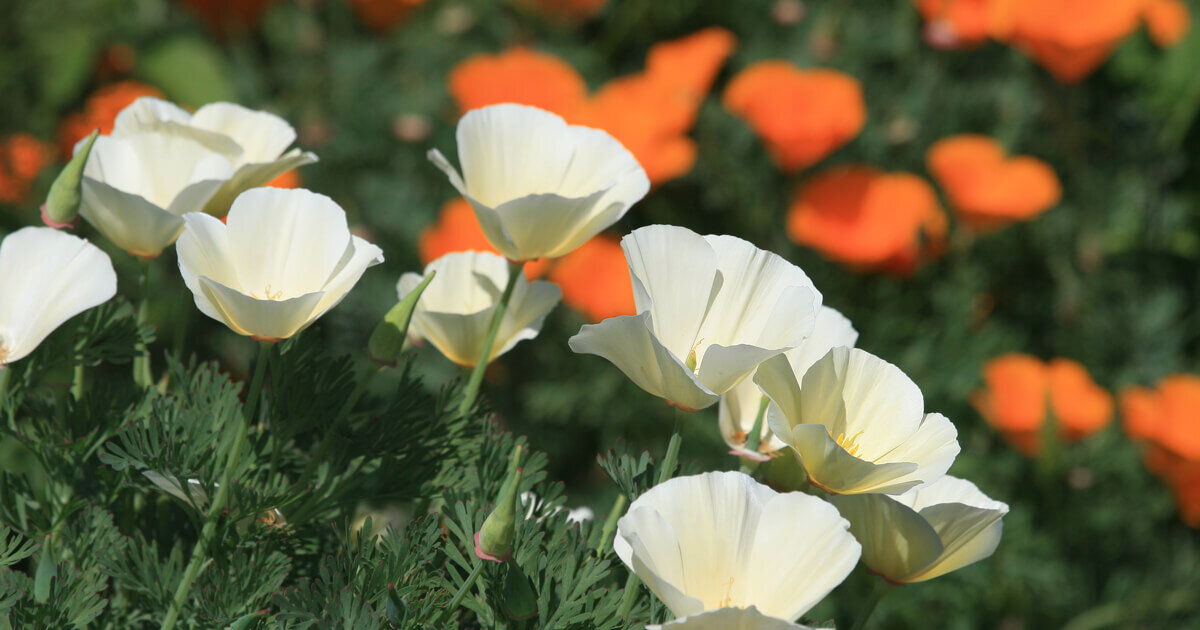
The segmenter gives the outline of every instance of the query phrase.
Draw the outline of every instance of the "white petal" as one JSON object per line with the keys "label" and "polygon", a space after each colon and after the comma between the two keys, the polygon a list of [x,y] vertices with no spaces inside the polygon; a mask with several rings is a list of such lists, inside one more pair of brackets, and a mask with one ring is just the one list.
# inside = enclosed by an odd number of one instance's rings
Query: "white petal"
{"label": "white petal", "polygon": [[[769,425],[774,434],[783,438],[790,436],[792,427],[801,423],[804,416],[802,408],[799,383],[787,358],[783,356],[775,356],[760,364],[754,376],[754,382],[772,402],[767,414]],[[844,412],[835,407],[822,417],[834,416]]]}
{"label": "white petal", "polygon": [[203,211],[218,217],[225,216],[236,197],[246,190],[266,185],[283,173],[308,164],[317,163],[318,157],[312,153],[295,149],[270,162],[250,164],[243,164],[209,201]]}
{"label": "white petal", "polygon": [[328,197],[302,189],[258,188],[241,194],[234,203],[227,218],[228,229],[240,282],[236,288],[243,293],[263,298],[288,299],[324,290],[353,246],[344,211]]}
{"label": "white petal", "polygon": [[114,121],[112,136],[117,137],[128,135],[144,131],[154,131],[160,128],[162,122],[171,122],[188,125],[192,115],[181,107],[155,97],[140,97],[119,112]]}
{"label": "white petal", "polygon": [[794,373],[802,375],[818,360],[836,346],[854,347],[858,337],[858,333],[847,318],[839,312],[827,306],[821,306],[817,313],[813,332],[800,345],[786,353]]}
{"label": "white petal", "polygon": [[562,296],[561,289],[554,283],[543,281],[528,282],[522,273],[518,279],[509,306],[504,315],[490,359],[492,360],[508,351],[519,342],[535,338],[538,334],[546,317],[560,301]]}
{"label": "white petal", "polygon": [[[452,361],[463,366],[475,366],[482,349],[482,345],[494,311],[494,307],[470,314],[431,312],[415,312],[410,327],[412,335],[426,340],[433,344],[442,354]],[[439,279],[435,279],[431,286]]]}
{"label": "white petal", "polygon": [[[539,258],[555,258],[564,255],[580,245],[586,238],[571,240],[571,235],[576,232],[580,221],[591,209],[604,191],[597,191],[590,196],[578,198],[568,198],[552,193],[526,195],[498,205],[494,209],[480,203],[472,196],[468,198],[490,242],[507,257],[513,260],[531,260]],[[497,234],[497,225],[502,229]],[[513,249],[508,249],[510,242]]]}
{"label": "white petal", "polygon": [[637,312],[650,312],[655,335],[669,351],[681,360],[686,360],[698,340],[697,334],[722,284],[717,269],[715,252],[703,237],[685,228],[667,225],[653,225],[637,229],[624,237],[621,242],[631,273]]}
{"label": "white petal", "polygon": [[222,102],[204,105],[192,116],[191,123],[195,127],[219,133],[229,137],[243,148],[242,163],[267,163],[276,160],[297,137],[293,127],[283,119],[269,112],[252,110],[236,104]]}
{"label": "white petal", "polygon": [[341,301],[357,283],[367,268],[383,262],[384,258],[382,251],[378,246],[372,244],[357,236],[351,236],[351,244],[333,275],[321,290],[325,294],[317,307],[314,318],[318,318]]}
{"label": "white petal", "polygon": [[233,247],[228,236],[227,226],[218,219],[202,213],[190,213],[182,216],[186,226],[176,245],[179,269],[186,285],[192,293],[197,307],[206,315],[219,321],[223,321],[221,315],[200,286],[199,277],[203,276],[226,286],[235,286],[239,284],[237,272],[233,265],[234,257]]}
{"label": "white petal", "polygon": [[660,626],[647,625],[645,630],[813,630],[812,628],[785,620],[767,616],[757,610],[753,605],[747,608],[726,608],[695,614],[668,622]]}
{"label": "white petal", "polygon": [[762,362],[774,356],[782,355],[783,349],[779,348],[773,349],[762,348],[747,344],[740,344],[728,347],[714,344],[707,347],[699,364],[698,380],[708,389],[718,394],[723,394],[755,371]]}
{"label": "white petal", "polygon": [[463,180],[468,194],[484,205],[494,208],[506,202],[532,194],[557,193],[573,157],[575,146],[562,117],[533,107],[503,104],[470,111],[461,118],[457,127],[456,135]]}
{"label": "white petal", "polygon": [[718,267],[723,279],[721,292],[698,334],[708,343],[724,345],[749,344],[764,348],[789,349],[796,346],[812,331],[821,297],[805,273],[778,255],[758,248],[744,240],[727,235],[704,236],[716,254]]}
{"label": "white petal", "polygon": [[[747,436],[751,431],[757,418],[759,408],[764,396],[760,388],[748,377],[728,391],[722,396],[718,406],[718,426],[723,439],[730,448],[744,455],[759,456],[760,452],[749,452],[744,449]],[[760,430],[760,451],[772,451],[785,446],[771,431],[765,415]]]}
{"label": "white petal", "polygon": [[[910,479],[912,473],[919,465],[909,462],[875,463],[853,456],[837,443],[826,427],[820,424],[800,424],[791,427],[790,435],[776,433],[796,451],[813,484],[831,493],[844,494],[873,493],[899,494],[919,484],[919,481]],[[779,424],[772,418],[772,430]]]}
{"label": "white petal", "polygon": [[274,340],[289,338],[302,330],[314,319],[314,313],[324,294],[317,292],[281,300],[256,299],[201,275],[198,283],[204,295],[219,315],[216,319],[224,323],[235,332],[259,339]]}
{"label": "white petal", "polygon": [[1008,511],[1008,505],[988,498],[972,482],[945,475],[937,481],[925,487],[897,497],[899,501],[910,502],[937,533],[945,549],[936,561],[906,577],[906,581],[922,581],[934,578],[990,556],[998,545],[1002,534],[1002,518]]}
{"label": "white petal", "polygon": [[957,431],[952,422],[940,414],[932,413],[926,415],[917,431],[894,449],[880,457],[877,462],[917,462],[918,468],[904,478],[905,481],[918,481],[922,485],[928,484],[942,477],[949,468],[960,451],[960,447],[957,441]]}
{"label": "white petal", "polygon": [[[170,208],[177,195],[189,185],[204,180],[228,180],[233,174],[233,165],[222,155],[187,137],[165,133],[141,132],[100,143],[99,137],[84,172],[87,176],[110,184],[123,191],[139,195],[161,208]],[[137,155],[137,171],[114,176],[114,169],[103,163],[110,159],[112,148],[126,145],[119,150],[127,154],[120,159],[119,168],[123,170],[132,167],[127,152]],[[98,169],[92,166],[93,160],[99,160]],[[101,152],[96,154],[96,146],[101,146]],[[181,209],[180,214],[193,209]]]}
{"label": "white petal", "polygon": [[53,331],[73,316],[109,300],[116,292],[116,276],[108,256],[86,240],[49,228],[26,227],[9,234],[0,245],[0,344],[5,352],[0,364],[13,362],[27,356]]}
{"label": "white petal", "polygon": [[628,559],[621,555],[627,565],[666,606],[677,616],[685,616],[705,610],[705,603],[696,597],[684,592],[690,567],[686,566],[687,554],[693,552],[679,541],[680,531],[659,511],[649,508],[636,509],[632,507],[619,521],[617,537],[629,551]]}
{"label": "white petal", "polygon": [[570,348],[577,353],[594,354],[609,360],[637,385],[649,393],[689,409],[700,409],[717,402],[719,396],[702,386],[684,364],[661,344],[651,331],[650,312],[635,316],[612,317],[594,325],[586,325],[568,341]]}
{"label": "white petal", "polygon": [[622,218],[634,203],[642,199],[649,191],[650,183],[642,167],[628,150],[605,131],[572,125],[568,130],[575,144],[574,156],[558,192],[565,197],[579,197],[592,195],[596,191],[605,191],[590,210],[588,216],[580,220],[576,229],[567,240],[571,250]]}
{"label": "white petal", "polygon": [[793,492],[772,497],[766,501],[754,537],[753,550],[750,555],[743,594],[737,601],[753,604],[766,615],[791,620],[807,612],[845,579],[857,564],[860,556],[860,546],[848,530],[849,524],[834,507],[817,497]]}
{"label": "white petal", "polygon": [[122,249],[136,255],[148,258],[156,257],[178,237],[184,226],[181,218],[151,203],[137,195],[121,191],[107,184],[85,177],[83,181],[80,215],[108,239]]}
{"label": "white petal", "polygon": [[862,561],[868,568],[894,582],[904,581],[909,574],[930,564],[943,552],[943,545],[937,534],[921,515],[889,496],[877,494],[835,496],[830,499],[837,508],[851,523],[851,531],[862,545]]}

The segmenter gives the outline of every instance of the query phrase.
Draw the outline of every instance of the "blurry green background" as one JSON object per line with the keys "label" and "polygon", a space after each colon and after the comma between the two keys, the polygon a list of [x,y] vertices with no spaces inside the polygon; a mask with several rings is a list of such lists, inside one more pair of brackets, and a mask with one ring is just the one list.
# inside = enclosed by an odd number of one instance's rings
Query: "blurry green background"
{"label": "blurry green background", "polygon": [[[386,35],[365,28],[343,0],[300,0],[269,3],[257,27],[219,36],[185,4],[158,0],[0,1],[0,137],[23,131],[54,142],[61,122],[103,84],[130,77],[150,84],[187,107],[223,99],[278,112],[297,126],[300,147],[316,152],[322,161],[301,170],[304,186],[333,197],[387,257],[313,332],[338,351],[359,352],[377,319],[393,303],[399,274],[417,269],[416,238],[455,191],[424,157],[429,147],[452,153],[457,111],[444,82],[452,65],[477,52],[498,52],[519,43],[559,56],[579,70],[593,89],[612,78],[641,70],[650,45],[719,24],[739,38],[692,130],[700,151],[692,173],[658,187],[614,228],[621,233],[652,223],[677,223],[702,233],[731,233],[782,254],[808,271],[829,305],[847,314],[861,334],[858,345],[900,366],[922,387],[929,408],[956,421],[963,450],[952,471],[1011,506],[1002,543],[994,558],[934,581],[901,589],[879,608],[879,627],[1000,628],[1200,628],[1200,534],[1179,522],[1168,489],[1143,469],[1139,448],[1124,437],[1117,422],[1087,441],[1067,447],[1049,477],[1004,445],[967,402],[986,360],[1007,351],[1076,359],[1113,393],[1130,384],[1151,385],[1169,372],[1200,372],[1200,171],[1195,157],[1200,155],[1200,34],[1162,51],[1140,30],[1125,40],[1107,64],[1078,86],[1064,86],[1015,49],[994,43],[966,51],[939,51],[922,43],[920,16],[906,0],[807,1],[799,24],[779,24],[768,1],[612,0],[596,18],[570,25],[505,3],[482,0],[428,0]],[[955,236],[946,255],[907,278],[855,273],[787,240],[782,221],[795,184],[832,164],[866,162],[888,170],[924,174],[924,151],[937,139],[964,131],[992,135],[1016,151],[1048,160],[1063,181],[1063,203],[1037,219],[972,239]],[[484,392],[508,426],[551,455],[551,473],[566,482],[572,503],[606,513],[615,491],[593,458],[619,440],[659,453],[672,429],[672,412],[599,358],[573,355],[565,343],[585,320],[560,306],[535,341],[522,343],[490,369]],[[842,70],[862,82],[869,114],[866,128],[854,141],[805,173],[786,177],[775,168],[752,130],[721,107],[719,93],[735,71],[769,57]],[[236,373],[244,371],[251,345],[196,313],[181,282],[166,276],[171,290],[154,297],[151,315],[163,347],[219,357]],[[706,469],[737,468],[716,432],[716,406],[686,417],[682,457]],[[0,212],[3,231],[37,222],[36,208],[56,169],[49,168],[26,199]],[[460,373],[428,347],[419,356],[431,388]],[[395,131],[401,119],[427,124],[429,136],[404,142]],[[122,252],[111,252],[130,291],[134,266]],[[116,45],[128,68],[107,68]]]}

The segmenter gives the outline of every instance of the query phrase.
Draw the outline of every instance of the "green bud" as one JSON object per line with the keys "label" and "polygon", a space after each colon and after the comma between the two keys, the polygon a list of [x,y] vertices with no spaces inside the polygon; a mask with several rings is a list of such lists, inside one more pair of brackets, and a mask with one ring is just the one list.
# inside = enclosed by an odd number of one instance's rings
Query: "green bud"
{"label": "green bud", "polygon": [[91,134],[84,145],[78,150],[56,178],[49,191],[46,202],[41,209],[42,220],[48,226],[54,228],[71,228],[78,224],[78,213],[82,198],[82,186],[83,170],[100,130],[96,129]]}
{"label": "green bud", "polygon": [[412,316],[421,295],[437,272],[432,270],[421,283],[389,310],[381,322],[377,325],[368,342],[368,354],[371,360],[384,365],[394,365],[402,350]]}
{"label": "green bud", "polygon": [[503,562],[511,556],[515,534],[515,521],[518,514],[518,489],[522,471],[519,465],[523,446],[519,444],[514,447],[509,464],[508,475],[498,494],[495,507],[483,523],[479,532],[475,534],[475,553],[480,559],[498,562]]}
{"label": "green bud", "polygon": [[393,585],[389,583],[385,610],[388,621],[395,627],[403,626],[407,619],[409,610],[407,605],[397,593]]}
{"label": "green bud", "polygon": [[514,620],[524,620],[537,616],[537,597],[530,581],[514,560],[506,563],[506,573],[503,604],[506,614]]}

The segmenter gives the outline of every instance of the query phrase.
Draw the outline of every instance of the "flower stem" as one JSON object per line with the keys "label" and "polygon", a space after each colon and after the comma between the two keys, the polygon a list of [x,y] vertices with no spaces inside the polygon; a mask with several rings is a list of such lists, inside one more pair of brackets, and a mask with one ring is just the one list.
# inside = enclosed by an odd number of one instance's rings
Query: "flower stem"
{"label": "flower stem", "polygon": [[463,416],[467,414],[476,400],[486,367],[490,361],[497,334],[518,279],[523,271],[524,261],[509,262],[509,276],[504,292],[493,313],[485,339],[478,358],[464,390],[463,398],[458,409],[459,416]]}
{"label": "flower stem", "polygon": [[876,580],[871,594],[862,609],[851,630],[863,630],[879,603],[891,590],[893,585],[883,579]]}
{"label": "flower stem", "polygon": [[600,539],[595,550],[598,554],[603,553],[608,549],[618,522],[624,511],[628,500],[625,494],[622,491],[616,498],[602,528]]}
{"label": "flower stem", "polygon": [[229,494],[234,468],[238,462],[246,440],[249,426],[256,413],[264,376],[272,348],[270,342],[261,341],[254,375],[247,394],[243,417],[227,457],[220,484],[216,489],[215,496],[205,515],[203,527],[181,581],[175,592],[173,599],[161,626],[161,630],[171,630],[174,626],[186,600],[191,586],[203,567],[207,565],[206,550],[215,535],[218,518],[223,511]]}
{"label": "flower stem", "polygon": [[333,423],[329,424],[330,429],[321,440],[317,448],[301,476],[298,487],[305,488],[312,479],[320,463],[326,460],[326,456],[331,446],[330,436],[349,415],[373,379],[385,366],[378,363],[372,362],[368,365],[367,370],[341,408]]}
{"label": "flower stem", "polygon": [[83,397],[86,388],[86,369],[83,362],[75,363],[74,370],[74,375],[71,390],[72,395],[77,402]]}
{"label": "flower stem", "polygon": [[463,599],[483,570],[485,562],[481,560],[477,560],[474,568],[465,581],[455,594],[449,604],[433,619],[432,623],[437,623],[447,611],[454,612],[458,607]]}
{"label": "flower stem", "polygon": [[[765,416],[766,411],[769,405],[769,400],[765,395],[761,399],[755,421],[745,443],[745,449],[757,452],[761,443],[761,431]],[[752,474],[758,468],[758,464],[749,462],[747,458],[743,458],[743,462],[740,468],[741,472],[748,475]]]}
{"label": "flower stem", "polygon": [[[149,388],[153,382],[153,378],[151,370],[149,349],[145,345],[139,342],[136,347],[139,354],[133,360],[133,377],[136,385],[143,389]],[[139,302],[136,317],[136,321],[139,326],[145,322],[148,312],[148,286],[152,259],[138,258],[141,272],[139,282]]]}

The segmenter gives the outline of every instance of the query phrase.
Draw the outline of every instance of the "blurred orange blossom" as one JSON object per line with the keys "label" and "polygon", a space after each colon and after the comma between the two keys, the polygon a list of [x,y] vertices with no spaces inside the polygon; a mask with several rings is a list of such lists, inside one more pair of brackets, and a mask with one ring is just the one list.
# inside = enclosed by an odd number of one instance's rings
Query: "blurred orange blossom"
{"label": "blurred orange blossom", "polygon": [[1004,150],[996,140],[982,135],[962,134],[943,139],[931,146],[927,153],[927,168],[946,194],[953,210],[969,226],[976,229],[995,229],[1016,221],[1029,220],[1057,204],[1061,197],[1061,187],[1056,174],[1048,164],[1036,158],[1025,156],[1006,157]]}
{"label": "blurred orange blossom", "polygon": [[346,0],[363,24],[375,31],[382,33],[390,30],[407,17],[425,1],[423,0]]}
{"label": "blurred orange blossom", "polygon": [[602,233],[594,237],[559,260],[550,272],[549,279],[560,286],[565,304],[582,313],[593,323],[612,317],[636,314],[631,277],[619,237]]}
{"label": "blurred orange blossom", "polygon": [[27,133],[17,133],[0,141],[0,203],[18,203],[28,195],[32,182],[42,170],[54,160],[54,147]]}
{"label": "blurred orange blossom", "polygon": [[[451,252],[475,251],[497,253],[496,249],[488,241],[470,205],[465,199],[456,198],[443,205],[436,222],[422,231],[418,238],[418,255],[423,266]],[[526,277],[532,280],[545,274],[553,259],[539,259],[528,263],[524,267]]]}
{"label": "blurred orange blossom", "polygon": [[1145,0],[1009,0],[1012,4],[1012,29],[1008,39],[1016,46],[1026,51],[1041,65],[1062,82],[1071,83],[1081,80],[1103,63],[1125,37],[1135,30],[1139,24]]}
{"label": "blurred orange blossom", "polygon": [[832,70],[820,69],[802,70],[785,61],[762,61],[745,68],[732,79],[724,92],[724,105],[730,112],[745,120],[762,139],[776,164],[785,172],[795,172],[816,163],[857,136],[865,124],[866,110],[860,85],[854,77]]}
{"label": "blurred orange blossom", "polygon": [[972,395],[971,402],[990,425],[999,431],[1013,447],[1026,455],[1035,455],[1040,449],[1043,427],[1049,414],[1053,414],[1059,436],[1069,441],[1076,441],[1100,430],[1110,422],[1113,414],[1113,396],[1096,384],[1082,365],[1070,359],[1056,358],[1047,363],[1035,357],[1011,352],[988,361],[983,368],[984,388]]}
{"label": "blurred orange blossom", "polygon": [[68,115],[60,124],[58,132],[59,151],[63,159],[69,159],[73,153],[75,144],[97,128],[103,136],[112,132],[115,119],[118,113],[138,98],[145,96],[163,98],[163,94],[154,87],[132,80],[128,80],[101,87],[88,98],[82,112]]}
{"label": "blurred orange blossom", "polygon": [[1154,42],[1161,47],[1169,47],[1179,42],[1190,30],[1191,16],[1187,5],[1181,0],[1148,0],[1142,14],[1142,18],[1146,25],[1149,35]]}
{"label": "blurred orange blossom", "polygon": [[787,234],[794,242],[817,249],[827,258],[861,269],[880,269],[900,274],[911,273],[923,258],[937,253],[946,230],[945,218],[932,188],[923,178],[905,173],[887,173],[868,166],[848,166],[833,169],[817,175],[798,189],[787,215]]}

